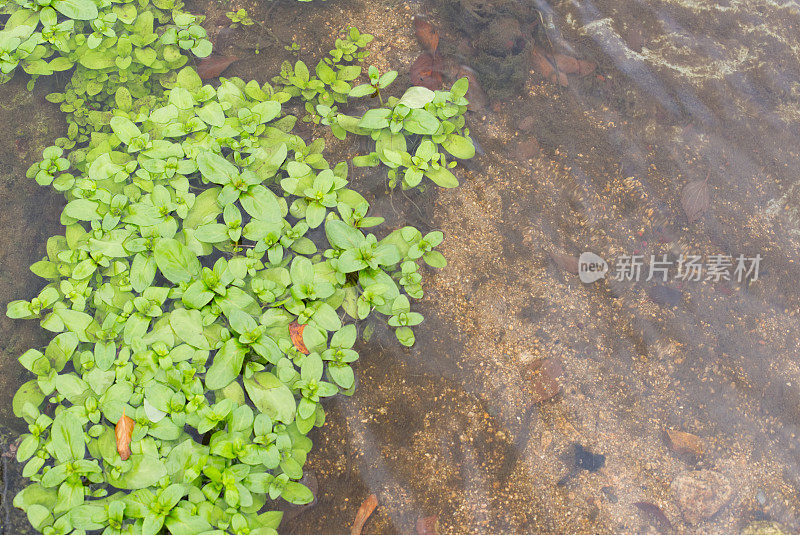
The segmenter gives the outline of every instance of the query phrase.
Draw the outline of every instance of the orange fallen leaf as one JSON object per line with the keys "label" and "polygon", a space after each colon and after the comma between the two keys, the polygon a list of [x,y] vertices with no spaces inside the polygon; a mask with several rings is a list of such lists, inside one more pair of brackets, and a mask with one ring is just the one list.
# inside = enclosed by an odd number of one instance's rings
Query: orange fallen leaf
{"label": "orange fallen leaf", "polygon": [[290,337],[292,341],[295,348],[299,351],[304,354],[309,354],[309,351],[305,345],[303,338],[303,333],[305,326],[300,324],[296,322],[289,323],[289,329]]}
{"label": "orange fallen leaf", "polygon": [[535,72],[545,78],[547,78],[555,72],[554,66],[550,62],[543,51],[537,47],[533,47],[531,51],[531,59]]}
{"label": "orange fallen leaf", "polygon": [[438,30],[429,22],[421,16],[415,16],[413,20],[415,32],[417,38],[424,49],[432,54],[435,54],[439,41],[439,37]]}
{"label": "orange fallen leaf", "polygon": [[353,526],[350,531],[350,535],[360,535],[368,519],[378,504],[376,495],[371,494],[362,504],[356,514]]}
{"label": "orange fallen leaf", "polygon": [[117,450],[122,460],[127,460],[131,455],[130,446],[132,435],[135,423],[131,418],[125,415],[125,409],[115,427],[115,431]]}
{"label": "orange fallen leaf", "polygon": [[571,56],[566,55],[564,54],[556,53],[552,55],[552,60],[561,72],[568,74],[573,74],[578,73],[580,69],[580,65],[578,60]]}

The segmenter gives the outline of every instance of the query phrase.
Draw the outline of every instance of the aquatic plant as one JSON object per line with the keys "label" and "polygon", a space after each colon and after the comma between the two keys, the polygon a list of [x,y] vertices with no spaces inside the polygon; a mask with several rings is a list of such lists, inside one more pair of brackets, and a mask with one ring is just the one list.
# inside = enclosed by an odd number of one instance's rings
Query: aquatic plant
{"label": "aquatic plant", "polygon": [[303,61],[297,61],[293,64],[288,61],[283,61],[280,74],[271,81],[292,97],[299,97],[304,101],[307,115],[303,117],[303,121],[319,123],[321,119],[316,110],[316,106],[320,105],[329,107],[346,102],[352,89],[351,82],[361,76],[362,66],[349,63],[363,60],[369,53],[363,48],[374,39],[373,35],[359,32],[356,28],[350,28],[345,38],[336,38],[335,46],[326,57],[320,60],[312,72]]}
{"label": "aquatic plant", "polygon": [[[55,336],[46,347],[28,350],[18,360],[36,377],[22,385],[14,397],[12,410],[30,426],[16,453],[32,483],[15,497],[14,505],[25,510],[33,527],[47,535],[103,530],[107,533],[179,534],[224,533],[275,534],[282,513],[263,510],[271,499],[306,504],[314,497],[300,481],[311,442],[306,435],[326,420],[321,399],[354,390],[356,324],[374,312],[383,315],[401,343],[411,346],[422,315],[411,311],[411,300],[423,296],[419,260],[438,267],[447,263],[436,249],[443,234],[403,227],[381,238],[363,231],[384,221],[368,215],[369,203],[347,185],[348,163],[328,164],[322,139],[307,141],[291,133],[297,119],[282,106],[294,97],[318,107],[349,96],[353,70],[340,62],[357,60],[370,36],[351,30],[316,71],[320,86],[296,64],[274,85],[224,78],[217,88],[205,84],[188,66],[163,78],[164,91],[135,97],[120,86],[98,102],[101,108],[82,131],[73,120],[70,135],[44,150],[42,160],[31,166],[26,176],[64,193],[68,201],[60,217],[66,234],[48,239],[47,256],[30,269],[48,282],[35,298],[8,303],[9,318],[35,318]],[[425,135],[445,147],[463,122],[444,119],[463,116],[463,80],[451,92],[421,93],[414,87],[378,110],[409,110],[398,131],[369,124],[351,130],[377,138],[419,130],[413,121],[426,122]],[[65,92],[66,111],[76,118],[78,104]],[[336,124],[353,124],[339,116]]]}
{"label": "aquatic plant", "polygon": [[434,91],[418,86],[410,88],[400,98],[390,97],[385,106],[369,110],[360,119],[338,114],[326,119],[345,131],[371,136],[375,143],[375,150],[369,154],[354,158],[353,163],[357,166],[374,166],[382,164],[388,167],[389,186],[393,187],[399,182],[403,189],[419,187],[423,176],[442,187],[456,187],[459,181],[451,171],[457,164],[457,160],[448,160],[448,154],[457,159],[469,159],[475,155],[475,149],[465,123],[467,79],[463,78],[454,83],[450,91]]}
{"label": "aquatic plant", "polygon": [[37,78],[71,70],[71,76],[63,92],[49,95],[47,99],[60,105],[69,122],[68,141],[62,144],[66,147],[83,142],[101,125],[107,124],[111,109],[118,106],[133,109],[154,104],[174,77],[174,73],[188,61],[187,51],[200,58],[211,54],[212,46],[199,22],[203,19],[182,10],[183,3],[179,0],[138,0],[134,2],[112,2],[100,0],[8,0],[0,11],[11,15],[0,33],[0,82],[6,82],[19,66],[31,76],[28,87],[32,88]]}
{"label": "aquatic plant", "polygon": [[255,24],[255,23],[250,17],[246,9],[241,8],[235,11],[226,12],[226,16],[231,20],[231,28],[235,28],[239,26],[249,26]]}

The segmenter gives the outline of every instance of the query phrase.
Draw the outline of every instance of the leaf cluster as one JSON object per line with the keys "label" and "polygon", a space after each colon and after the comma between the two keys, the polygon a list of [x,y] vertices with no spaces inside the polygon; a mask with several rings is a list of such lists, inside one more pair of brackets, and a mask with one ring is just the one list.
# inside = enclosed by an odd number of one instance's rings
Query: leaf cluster
{"label": "leaf cluster", "polygon": [[282,64],[281,73],[271,81],[292,97],[298,97],[303,100],[307,114],[303,117],[303,121],[319,124],[321,119],[316,107],[320,105],[329,108],[339,104],[346,103],[353,88],[353,82],[362,74],[362,67],[352,63],[363,60],[369,53],[363,48],[374,39],[372,35],[360,32],[355,28],[351,27],[344,38],[337,38],[333,50],[315,66],[313,73],[303,61],[297,61],[293,64],[287,61]]}
{"label": "leaf cluster", "polygon": [[69,141],[65,148],[88,140],[88,136],[110,118],[110,110],[115,107],[130,110],[155,101],[166,87],[171,87],[175,71],[186,64],[189,52],[198,57],[207,57],[211,52],[212,46],[199,22],[200,18],[182,10],[181,0],[139,0],[135,1],[79,0],[9,0],[0,10],[11,15],[0,33],[0,82],[7,81],[18,67],[32,76],[28,84],[30,90],[38,77],[71,71],[65,91],[48,95],[48,100],[59,103],[69,120]]}
{"label": "leaf cluster", "polygon": [[[68,201],[61,215],[66,234],[48,239],[47,256],[30,268],[49,282],[34,299],[11,301],[6,314],[13,318],[35,318],[55,336],[46,347],[28,350],[19,360],[35,376],[14,395],[13,409],[29,426],[16,455],[31,483],[13,502],[26,511],[33,526],[46,535],[93,532],[157,534],[275,534],[281,513],[264,511],[278,497],[300,505],[312,500],[311,492],[299,482],[311,443],[306,433],[325,422],[324,398],[354,389],[356,322],[376,312],[384,316],[403,344],[414,344],[413,327],[424,319],[410,309],[410,300],[423,296],[418,261],[441,267],[446,261],[435,249],[443,235],[404,227],[381,238],[365,230],[382,223],[382,218],[368,216],[369,203],[348,186],[346,162],[331,166],[323,156],[323,141],[306,142],[291,132],[296,119],[281,108],[290,95],[267,84],[228,79],[215,88],[202,82],[194,70],[185,67],[155,107],[114,108],[106,125],[98,125],[89,141],[66,150],[53,145],[27,175],[64,193]],[[134,423],[129,459],[122,460],[116,448],[114,425],[125,413]],[[300,345],[290,335],[302,325]]]}
{"label": "leaf cluster", "polygon": [[[357,166],[375,166],[382,164],[388,167],[389,186],[394,187],[399,183],[403,189],[421,187],[422,178],[426,177],[438,186],[450,188],[458,185],[458,180],[451,171],[457,164],[456,159],[469,159],[475,155],[475,149],[465,123],[467,78],[462,78],[454,83],[450,91],[432,91],[426,88],[417,86],[409,88],[400,98],[390,97],[384,106],[368,110],[362,117],[353,117],[322,106],[318,107],[319,114],[324,114],[324,122],[331,125],[334,135],[342,139],[349,133],[360,135],[369,135],[375,143],[372,153],[354,158],[353,163]],[[380,87],[382,77],[376,77],[376,82],[354,87],[350,95],[362,96],[368,93],[363,87]]]}

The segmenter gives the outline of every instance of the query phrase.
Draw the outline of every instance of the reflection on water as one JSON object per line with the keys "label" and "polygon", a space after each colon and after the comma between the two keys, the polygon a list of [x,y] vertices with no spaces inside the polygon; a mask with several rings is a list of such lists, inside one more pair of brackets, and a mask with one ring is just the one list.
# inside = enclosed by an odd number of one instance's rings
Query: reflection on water
{"label": "reflection on water", "polygon": [[[330,404],[328,423],[316,433],[308,467],[318,479],[319,493],[315,506],[287,513],[286,533],[345,533],[362,501],[373,492],[380,502],[364,533],[413,533],[420,518],[437,516],[437,533],[712,533],[786,533],[800,530],[800,471],[797,433],[800,419],[798,252],[800,229],[798,28],[800,9],[795,3],[763,2],[624,1],[572,2],[461,0],[378,3],[330,0],[324,5],[255,5],[252,18],[268,13],[278,42],[297,38],[310,51],[327,46],[332,30],[354,24],[376,35],[371,63],[400,70],[397,88],[409,82],[409,68],[422,51],[414,38],[412,17],[421,11],[439,30],[438,56],[444,80],[473,70],[488,96],[484,108],[472,113],[471,130],[485,151],[456,190],[385,195],[382,179],[365,172],[354,176],[355,187],[373,196],[375,210],[391,224],[444,230],[448,268],[426,274],[425,322],[414,348],[405,351],[382,328],[360,350],[357,394]],[[681,281],[629,280],[580,283],[573,257],[590,250],[609,262],[626,255],[644,255],[646,274],[652,254],[676,262],[683,255],[763,256],[758,280]],[[5,300],[31,295],[21,274],[52,231],[55,215],[47,226],[25,219],[26,230],[5,231],[3,271],[15,274],[1,289]],[[230,75],[267,80],[285,52],[280,46],[230,67]],[[2,171],[13,186],[4,193],[22,213],[40,205],[19,164]],[[691,224],[681,199],[686,184],[707,178],[709,204]],[[6,361],[34,342],[24,323],[4,322],[7,340]],[[592,469],[576,469],[576,444],[606,461]],[[213,0],[196,2],[192,9],[213,16],[221,7]],[[7,160],[17,151],[5,133],[2,147]],[[234,40],[226,45],[235,53],[249,44]],[[29,138],[44,145],[43,132],[27,132]],[[6,427],[21,429],[4,411]],[[15,386],[6,384],[3,394],[8,401]],[[19,112],[3,108],[4,119]],[[24,376],[13,367],[13,381]]]}

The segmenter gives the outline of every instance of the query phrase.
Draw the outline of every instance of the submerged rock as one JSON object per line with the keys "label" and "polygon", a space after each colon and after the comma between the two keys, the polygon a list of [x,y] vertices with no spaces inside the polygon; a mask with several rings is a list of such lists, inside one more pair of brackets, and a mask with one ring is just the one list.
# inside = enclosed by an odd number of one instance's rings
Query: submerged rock
{"label": "submerged rock", "polygon": [[560,381],[563,375],[563,369],[560,363],[553,359],[546,358],[537,360],[523,368],[523,377],[526,383],[526,386],[536,404],[553,398],[560,392]]}
{"label": "submerged rock", "polygon": [[488,53],[497,56],[504,56],[519,53],[524,45],[524,38],[519,21],[510,17],[502,17],[494,19],[489,25],[488,29],[481,33],[478,39],[477,46]]}
{"label": "submerged rock", "polygon": [[690,524],[697,524],[712,517],[725,505],[729,502],[733,494],[732,486],[726,477],[716,471],[704,470],[686,472],[676,477],[672,484],[672,489],[675,494],[679,507],[683,515],[684,520]]}

